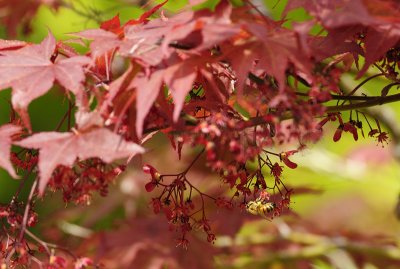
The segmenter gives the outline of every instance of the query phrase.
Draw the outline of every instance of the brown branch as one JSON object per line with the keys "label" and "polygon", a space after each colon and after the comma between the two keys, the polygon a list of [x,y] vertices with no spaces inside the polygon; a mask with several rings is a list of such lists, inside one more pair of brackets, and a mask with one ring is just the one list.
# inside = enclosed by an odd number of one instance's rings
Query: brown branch
{"label": "brown branch", "polygon": [[186,169],[180,174],[184,175],[188,174],[187,173],[195,163],[200,157],[204,152],[205,150],[205,148],[203,148],[192,161]]}
{"label": "brown branch", "polygon": [[[354,101],[365,101],[374,99],[382,97],[383,96],[368,96],[350,95],[337,95],[331,94],[331,100],[335,100]],[[310,96],[306,93],[298,92],[294,93],[299,96],[309,97]]]}
{"label": "brown branch", "polygon": [[347,111],[351,110],[367,108],[394,102],[399,101],[400,101],[400,94],[395,94],[389,96],[383,97],[381,96],[373,98],[364,102],[363,102],[352,104],[337,106],[328,106],[327,108],[327,112],[336,112]]}
{"label": "brown branch", "polygon": [[[342,97],[359,98],[358,100],[366,100],[363,102],[359,102],[352,104],[342,105],[336,106],[326,106],[326,112],[331,113],[347,111],[354,110],[360,110],[385,104],[400,101],[400,93],[384,97],[380,96],[344,96]],[[244,126],[237,129],[239,131],[248,128],[253,127],[258,125],[267,124],[263,116],[258,116],[249,119]],[[147,134],[152,132],[157,131],[170,127],[169,125],[164,125],[166,126],[154,127],[144,130],[143,134]],[[280,120],[286,120],[293,119],[293,114],[289,111],[280,115]],[[192,121],[186,124],[188,126],[195,126],[197,122],[192,122]]]}
{"label": "brown branch", "polygon": [[[400,101],[400,93],[388,96],[383,97],[381,96],[376,96],[366,101],[352,104],[345,105],[331,106],[326,106],[326,112],[329,113],[341,112],[346,111],[355,110],[359,110],[367,108],[394,102]],[[280,118],[282,120],[292,119],[293,117],[292,113],[289,110],[288,112],[283,114]],[[261,119],[257,119],[261,117],[255,117],[250,120],[250,121],[254,121],[257,125],[261,124],[262,122],[266,123]]]}

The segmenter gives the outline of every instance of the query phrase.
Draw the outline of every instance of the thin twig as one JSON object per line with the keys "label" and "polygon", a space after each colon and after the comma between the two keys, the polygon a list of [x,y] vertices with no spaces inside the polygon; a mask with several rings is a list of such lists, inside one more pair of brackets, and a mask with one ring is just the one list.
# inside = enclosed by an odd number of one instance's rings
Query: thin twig
{"label": "thin twig", "polygon": [[36,179],[33,184],[28,198],[26,204],[24,213],[23,220],[21,228],[20,233],[18,240],[18,242],[19,244],[22,240],[25,232],[29,214],[30,207],[32,200],[34,194],[37,186],[38,180],[39,179]]}
{"label": "thin twig", "polygon": [[185,170],[180,174],[184,175],[188,174],[187,173],[194,164],[200,157],[203,154],[205,150],[205,148],[203,148],[193,160]]}

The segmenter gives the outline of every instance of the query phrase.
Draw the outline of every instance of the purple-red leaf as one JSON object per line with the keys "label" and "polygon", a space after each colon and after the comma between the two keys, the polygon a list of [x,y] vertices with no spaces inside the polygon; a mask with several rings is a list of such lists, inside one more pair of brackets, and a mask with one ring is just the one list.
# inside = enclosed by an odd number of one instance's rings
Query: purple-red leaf
{"label": "purple-red leaf", "polygon": [[191,59],[187,59],[172,65],[165,69],[158,70],[148,77],[143,74],[138,75],[133,81],[131,86],[137,88],[137,109],[136,130],[139,137],[142,136],[144,119],[150,110],[157,97],[164,82],[167,84],[174,100],[175,108],[174,107],[173,117],[174,121],[177,121],[183,106],[186,96],[190,91],[197,75],[197,66],[201,66],[203,60],[200,58],[194,57]]}
{"label": "purple-red leaf", "polygon": [[[80,56],[63,59],[54,63],[50,60],[56,48],[56,42],[53,35],[49,33],[48,37],[39,44],[27,46],[17,50],[2,52],[0,58],[0,89],[4,89],[8,87],[13,87],[12,98],[12,103],[15,109],[19,111],[25,111],[31,101],[43,95],[52,87],[55,79],[64,87],[75,94],[82,90],[81,84],[85,77],[84,75],[83,66],[92,63],[88,57]],[[25,123],[29,129],[29,123],[25,120]]]}
{"label": "purple-red leaf", "polygon": [[10,152],[12,139],[11,137],[21,131],[21,127],[9,124],[8,124],[0,127],[0,167],[5,169],[12,177],[16,178],[18,177],[15,172],[13,167],[10,161]]}
{"label": "purple-red leaf", "polygon": [[102,29],[89,29],[73,34],[74,36],[78,36],[89,40],[93,40],[90,45],[91,57],[96,58],[119,46],[121,42],[118,37],[118,35],[112,32]]}
{"label": "purple-red leaf", "polygon": [[160,70],[153,73],[150,78],[147,77],[143,74],[139,74],[132,82],[132,86],[137,88],[137,102],[136,107],[137,111],[136,126],[136,131],[139,137],[141,137],[143,130],[143,126],[144,120],[151,108],[159,93],[163,80],[163,70]]}
{"label": "purple-red leaf", "polygon": [[0,40],[0,51],[11,50],[19,49],[27,45],[27,43],[23,41],[15,40]]}
{"label": "purple-red leaf", "polygon": [[44,132],[33,135],[14,144],[27,148],[32,148],[39,149],[39,173],[40,179],[39,186],[39,190],[42,195],[54,169],[59,165],[72,166],[76,159],[85,159],[97,157],[108,163],[120,158],[127,158],[139,153],[143,153],[145,149],[134,143],[126,141],[120,136],[104,128],[98,128],[85,133],[80,133],[76,134],[71,132],[62,133],[56,132]]}
{"label": "purple-red leaf", "polygon": [[176,122],[178,119],[184,103],[186,95],[189,93],[192,88],[193,83],[197,76],[196,63],[198,64],[200,59],[189,59],[178,64],[173,65],[166,70],[164,77],[165,81],[169,88],[172,96],[174,100],[175,108],[174,106],[173,118]]}

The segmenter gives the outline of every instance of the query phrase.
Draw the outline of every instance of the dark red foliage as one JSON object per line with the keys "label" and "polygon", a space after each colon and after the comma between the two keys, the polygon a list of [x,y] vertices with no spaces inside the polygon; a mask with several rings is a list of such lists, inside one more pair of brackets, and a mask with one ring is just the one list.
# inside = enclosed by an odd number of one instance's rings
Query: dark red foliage
{"label": "dark red foliage", "polygon": [[[7,236],[0,235],[0,264],[28,266],[39,261],[43,268],[66,268],[70,265],[66,257],[49,249],[49,244],[31,235],[28,228],[35,225],[40,218],[34,210],[38,198],[49,194],[48,190],[61,192],[65,203],[89,204],[95,192],[107,197],[109,185],[126,169],[126,163],[135,155],[146,154],[145,144],[157,133],[165,135],[179,155],[188,165],[176,173],[165,173],[149,164],[142,165],[145,178],[144,189],[153,196],[149,205],[153,212],[163,216],[179,247],[203,246],[204,242],[193,236],[199,230],[204,240],[214,244],[218,235],[214,230],[213,220],[209,216],[209,205],[225,210],[241,210],[269,220],[289,212],[294,190],[284,184],[284,167],[297,168],[292,156],[321,138],[326,128],[334,128],[333,141],[338,142],[344,133],[350,133],[356,142],[360,134],[364,137],[365,126],[369,127],[368,135],[383,145],[389,141],[388,133],[381,130],[379,120],[364,111],[369,107],[400,100],[399,95],[390,92],[400,84],[398,78],[400,63],[400,5],[397,1],[359,0],[349,1],[343,0],[317,1],[289,0],[285,13],[301,6],[312,18],[289,28],[283,26],[286,19],[277,22],[263,15],[248,1],[241,7],[234,8],[228,0],[220,0],[214,11],[206,9],[184,11],[175,15],[156,15],[166,2],[154,6],[137,19],[132,19],[122,24],[118,15],[100,25],[99,29],[92,29],[73,34],[81,40],[57,41],[51,33],[38,45],[15,40],[0,40],[0,90],[12,88],[9,124],[0,125],[0,167],[15,179],[24,175],[21,185],[33,174],[33,184],[27,202],[20,202],[19,189],[8,205],[0,206],[0,228]],[[148,265],[147,257],[162,260],[166,265],[176,266],[175,260],[182,256],[181,249],[163,249],[164,245],[144,240],[156,235],[164,244],[172,244],[170,236],[159,231],[165,228],[160,221],[153,230],[146,220],[135,221],[137,231],[131,239],[116,233],[105,237],[104,257],[112,247],[125,252],[126,245],[136,245],[132,256],[121,262],[123,268]],[[37,131],[32,128],[28,106],[47,92],[56,84],[70,106],[54,131]],[[1,18],[11,36],[15,36],[18,18],[26,31],[33,15],[42,2],[54,7],[66,4],[62,1],[2,1],[0,7],[11,14]],[[222,185],[224,191],[210,193],[197,185],[195,171],[198,164],[221,179],[206,185]],[[387,82],[386,86],[370,96],[356,94],[362,85],[379,76]],[[342,74],[351,74],[356,67],[355,79],[364,78],[354,89],[342,89]],[[76,269],[94,266],[95,262],[87,258],[71,255]],[[81,55],[73,49],[69,42],[81,44],[88,40],[87,54]],[[188,161],[183,149],[194,147],[197,155]],[[243,218],[234,220],[229,230],[237,233]],[[182,264],[193,269],[191,260],[184,256]],[[309,34],[313,27],[323,27],[318,35]],[[199,268],[210,268],[211,260],[204,260]],[[220,252],[211,246],[204,255]],[[377,74],[369,75],[367,69],[375,66]],[[43,254],[38,259],[33,254],[33,250]],[[359,66],[362,57],[364,64]]]}

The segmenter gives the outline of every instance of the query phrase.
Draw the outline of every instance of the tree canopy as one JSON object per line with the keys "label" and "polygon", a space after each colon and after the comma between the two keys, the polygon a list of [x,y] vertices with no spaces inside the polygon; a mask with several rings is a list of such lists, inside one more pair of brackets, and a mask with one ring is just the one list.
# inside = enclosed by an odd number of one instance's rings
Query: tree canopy
{"label": "tree canopy", "polygon": [[[326,137],[338,145],[345,139],[354,143],[364,137],[375,145],[373,150],[359,153],[361,157],[376,158],[375,163],[384,162],[389,154],[388,144],[399,145],[400,133],[396,119],[383,111],[382,106],[399,101],[400,23],[400,4],[393,0],[340,0],[318,1],[289,0],[277,19],[252,1],[190,1],[177,12],[166,11],[167,1],[144,4],[140,16],[120,20],[122,15],[116,14],[106,19],[96,10],[79,1],[49,0],[0,2],[6,39],[0,39],[0,90],[7,98],[0,105],[7,119],[0,125],[0,167],[19,183],[11,198],[0,203],[0,268],[133,268],[261,268],[276,264],[305,268],[337,266],[341,268],[389,267],[400,263],[400,252],[392,236],[381,240],[369,234],[321,229],[310,223],[296,223],[299,214],[292,210],[294,195],[320,195],[321,189],[293,184],[288,178],[301,168],[296,156],[312,154],[313,147]],[[39,43],[28,40],[35,14],[46,6],[56,14],[67,9],[98,26],[64,34],[63,40],[57,40],[51,29]],[[58,228],[48,226],[45,211],[37,208],[55,199],[69,206],[97,204],[90,217],[80,223],[78,213],[58,213],[51,217],[60,221]],[[112,211],[123,203],[133,203],[135,207],[125,205],[123,214],[132,216],[129,221],[106,233],[96,232],[95,224],[107,218],[113,228],[119,218]],[[241,229],[256,234],[251,220],[262,220],[261,240],[235,240]],[[352,210],[357,202],[343,198],[342,203],[325,210]],[[310,166],[323,166],[330,153],[325,153]],[[51,127],[38,124],[38,120],[56,121]],[[31,107],[50,96],[36,112]],[[288,224],[304,231],[299,237]],[[130,194],[124,202],[119,198],[120,192]],[[68,234],[83,238],[75,241],[62,235]],[[65,221],[69,214],[75,215],[75,222]],[[373,89],[365,90],[366,84],[373,84]],[[298,20],[296,11],[305,13]],[[394,146],[393,155],[397,157],[399,153]]]}

